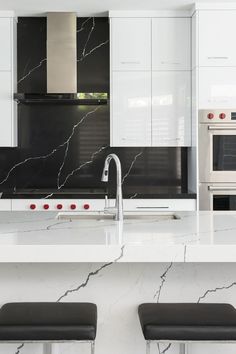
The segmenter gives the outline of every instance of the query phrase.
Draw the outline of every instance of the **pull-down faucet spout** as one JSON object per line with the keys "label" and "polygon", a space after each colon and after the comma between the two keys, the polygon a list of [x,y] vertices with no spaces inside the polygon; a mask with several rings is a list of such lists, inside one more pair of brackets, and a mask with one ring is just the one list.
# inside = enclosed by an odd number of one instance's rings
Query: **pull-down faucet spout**
{"label": "pull-down faucet spout", "polygon": [[107,213],[114,214],[116,219],[114,220],[119,221],[123,220],[123,208],[122,187],[122,179],[121,164],[119,159],[117,155],[115,154],[109,154],[105,160],[103,172],[101,180],[104,182],[108,182],[109,178],[109,167],[111,160],[114,160],[116,165],[117,177],[116,201],[115,207],[108,207],[106,204],[105,207],[104,212]]}

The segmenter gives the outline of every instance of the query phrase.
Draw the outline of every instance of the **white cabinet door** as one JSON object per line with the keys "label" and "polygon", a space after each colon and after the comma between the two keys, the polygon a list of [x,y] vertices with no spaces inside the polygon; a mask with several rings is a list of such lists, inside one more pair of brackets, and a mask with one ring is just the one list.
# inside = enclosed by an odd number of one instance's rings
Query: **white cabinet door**
{"label": "white cabinet door", "polygon": [[151,19],[141,18],[111,18],[111,62],[112,70],[141,70],[151,70]]}
{"label": "white cabinet door", "polygon": [[0,18],[0,46],[1,50],[0,59],[0,71],[9,71],[11,70],[12,62],[12,57],[11,53],[12,49],[11,47],[12,43],[11,36],[12,32],[11,31],[11,23],[12,19],[8,18]]}
{"label": "white cabinet door", "polygon": [[224,10],[220,11],[216,10],[212,10],[208,11],[199,11],[199,66],[236,66],[236,55],[235,36],[236,10]]}
{"label": "white cabinet door", "polygon": [[12,125],[12,97],[11,76],[11,72],[0,72],[0,147],[3,147],[12,146],[12,132],[13,134]]}
{"label": "white cabinet door", "polygon": [[236,105],[236,68],[230,67],[226,67],[218,68],[213,67],[211,68],[199,68],[199,109],[214,109],[230,108],[235,109]]}
{"label": "white cabinet door", "polygon": [[173,70],[168,72],[154,72],[152,79],[152,146],[191,146],[191,72],[183,71],[174,72]]}
{"label": "white cabinet door", "polygon": [[111,115],[111,146],[151,146],[151,72],[113,72],[112,76]]}
{"label": "white cabinet door", "polygon": [[152,20],[152,70],[191,70],[191,22],[190,18],[156,18]]}

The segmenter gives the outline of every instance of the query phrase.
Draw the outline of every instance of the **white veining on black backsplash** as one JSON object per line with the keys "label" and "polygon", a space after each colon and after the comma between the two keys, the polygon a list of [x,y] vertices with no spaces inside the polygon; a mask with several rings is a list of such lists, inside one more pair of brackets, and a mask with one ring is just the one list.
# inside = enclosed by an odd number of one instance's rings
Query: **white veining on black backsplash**
{"label": "white veining on black backsplash", "polygon": [[129,176],[132,169],[135,163],[139,156],[140,157],[143,153],[143,149],[142,151],[135,155],[132,161],[131,162],[130,166],[128,170],[124,175],[122,179],[122,184],[123,184],[128,176]]}
{"label": "white veining on black backsplash", "polygon": [[70,142],[74,134],[76,129],[81,125],[88,116],[96,112],[96,111],[101,108],[98,106],[93,110],[88,113],[73,126],[71,133],[67,139],[63,144],[65,147],[64,157],[58,173],[57,180],[57,188],[60,189],[63,185],[64,187],[65,182],[64,181],[61,185],[60,183],[60,179],[63,168],[67,157],[70,144]]}
{"label": "white veining on black backsplash", "polygon": [[[58,191],[62,189],[70,178],[76,173],[77,173],[84,167],[90,164],[92,164],[97,155],[109,146],[103,146],[93,153],[92,154],[90,160],[84,162],[80,165],[67,174],[62,183],[59,183],[60,176],[61,172],[61,167],[58,174],[57,185],[57,189]],[[51,193],[44,198],[46,199],[52,197],[54,193]],[[61,166],[64,166],[65,158],[67,157],[67,153],[62,164]],[[68,148],[67,151],[68,153]]]}
{"label": "white veining on black backsplash", "polygon": [[97,155],[107,148],[109,146],[103,146],[96,151],[92,153],[90,160],[86,161],[74,169],[68,174],[67,175],[64,180],[62,184],[57,188],[60,189],[65,186],[65,185],[69,178],[73,176],[74,174],[78,172],[84,167],[92,163]]}
{"label": "white veining on black backsplash", "polygon": [[36,70],[40,68],[47,60],[47,58],[43,58],[39,63],[40,64],[38,64],[31,69],[30,69],[28,73],[23,76],[23,77],[19,79],[17,83],[19,84],[20,83],[27,78]]}
{"label": "white veining on black backsplash", "polygon": [[136,193],[129,198],[132,199],[133,199],[137,197],[138,193]]}
{"label": "white veining on black backsplash", "polygon": [[96,24],[95,17],[91,17],[86,21],[84,21],[82,25],[80,30],[76,32],[80,32],[80,31],[85,28],[83,27],[86,22],[88,22],[88,20],[92,20],[92,22],[91,27],[84,45],[81,56],[77,60],[77,62],[79,62],[83,61],[86,57],[90,55],[96,50],[109,43],[109,39],[102,42],[97,45],[88,51],[87,52],[87,47],[88,45],[93,32],[95,29]]}
{"label": "white veining on black backsplash", "polygon": [[82,32],[85,28],[85,24],[92,19],[92,17],[88,17],[85,21],[84,20],[80,27],[81,28],[77,29],[77,33],[78,33]]}
{"label": "white veining on black backsplash", "polygon": [[64,147],[66,147],[63,161],[60,167],[58,174],[58,178],[57,185],[59,184],[60,175],[66,159],[70,142],[76,130],[86,119],[88,117],[97,111],[100,107],[101,106],[97,106],[94,110],[90,111],[83,116],[72,128],[71,134],[69,136],[65,141],[56,147],[46,155],[31,157],[26,158],[26,159],[14,165],[8,172],[5,178],[1,181],[0,180],[0,185],[6,182],[10,175],[16,168],[34,160],[46,159],[50,157],[55,154],[58,150]]}
{"label": "white veining on black backsplash", "polygon": [[[87,38],[85,42],[84,48],[83,48],[81,57],[77,59],[77,62],[80,62],[84,60],[84,59],[103,46],[109,43],[109,39],[102,42],[98,44],[94,47],[91,49],[87,51],[86,50],[93,32],[95,29],[96,22],[95,21],[95,17],[90,17],[84,21],[81,26],[77,31],[77,33],[78,33],[82,32],[85,28],[85,24],[92,20],[92,23],[91,28],[89,31]],[[32,68],[22,77],[18,80],[18,84],[20,83],[27,78],[36,70],[40,68],[47,60],[47,58],[42,58],[39,63]]]}

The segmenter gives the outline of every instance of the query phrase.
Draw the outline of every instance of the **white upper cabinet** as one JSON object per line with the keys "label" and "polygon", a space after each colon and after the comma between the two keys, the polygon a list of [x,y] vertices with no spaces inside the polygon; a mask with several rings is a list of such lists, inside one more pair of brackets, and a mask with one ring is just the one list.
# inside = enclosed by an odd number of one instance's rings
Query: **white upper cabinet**
{"label": "white upper cabinet", "polygon": [[0,12],[0,46],[1,50],[0,61],[0,109],[1,113],[0,118],[0,147],[15,147],[16,145],[17,116],[16,115],[16,104],[13,99],[13,96],[15,88],[16,69],[16,65],[13,65],[15,55],[16,41],[15,35],[16,31],[16,22],[12,15],[7,12]]}
{"label": "white upper cabinet", "polygon": [[151,146],[151,72],[131,72],[113,72],[112,88],[111,93],[112,112],[111,129],[111,146]]}
{"label": "white upper cabinet", "polygon": [[199,77],[198,81],[199,87],[199,109],[219,109],[223,108],[225,109],[229,108],[234,109],[236,105],[236,67],[217,67],[207,68],[199,68]]}
{"label": "white upper cabinet", "polygon": [[151,19],[143,18],[111,18],[111,64],[112,70],[125,71],[125,70],[132,71],[138,71],[151,70]]}
{"label": "white upper cabinet", "polygon": [[191,19],[182,17],[158,17],[136,18],[126,14],[122,18],[119,12],[116,17],[110,18],[111,48],[111,118],[110,122],[111,138],[111,146],[145,146],[163,146],[167,147],[178,146],[191,146]]}
{"label": "white upper cabinet", "polygon": [[11,50],[12,52],[11,43],[12,45],[11,37],[12,33],[11,24],[12,19],[8,18],[0,18],[0,46],[1,50],[0,61],[0,70],[3,71],[10,71],[12,67],[12,63]]}
{"label": "white upper cabinet", "polygon": [[152,146],[191,146],[191,71],[174,71],[164,72],[158,71],[160,72],[154,72],[152,76]]}
{"label": "white upper cabinet", "polygon": [[13,122],[11,118],[12,116],[12,97],[11,76],[11,72],[4,71],[0,71],[0,108],[1,112],[0,117],[0,147],[11,147],[12,145],[12,138],[13,140],[12,131],[13,133],[12,126]]}
{"label": "white upper cabinet", "polygon": [[234,44],[235,41],[236,29],[235,25],[236,21],[236,10],[206,10],[204,11],[199,11],[199,66],[236,66],[236,47]]}
{"label": "white upper cabinet", "polygon": [[152,70],[191,70],[191,22],[190,18],[153,18],[152,21]]}

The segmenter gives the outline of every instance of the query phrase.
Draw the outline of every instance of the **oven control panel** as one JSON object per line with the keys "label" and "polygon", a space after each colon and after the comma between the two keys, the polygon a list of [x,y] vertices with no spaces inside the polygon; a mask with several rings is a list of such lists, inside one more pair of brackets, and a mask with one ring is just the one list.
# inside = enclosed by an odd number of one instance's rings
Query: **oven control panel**
{"label": "oven control panel", "polygon": [[234,110],[224,109],[214,110],[216,109],[210,110],[211,109],[208,109],[204,110],[200,110],[199,113],[199,123],[209,123],[207,124],[214,123],[235,123],[236,125],[236,109]]}

